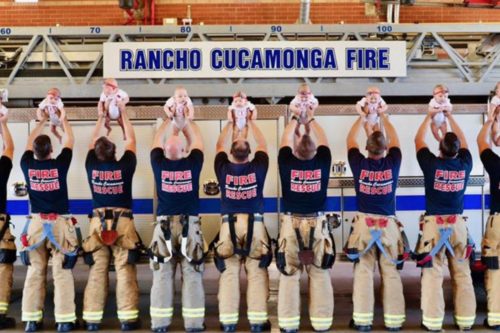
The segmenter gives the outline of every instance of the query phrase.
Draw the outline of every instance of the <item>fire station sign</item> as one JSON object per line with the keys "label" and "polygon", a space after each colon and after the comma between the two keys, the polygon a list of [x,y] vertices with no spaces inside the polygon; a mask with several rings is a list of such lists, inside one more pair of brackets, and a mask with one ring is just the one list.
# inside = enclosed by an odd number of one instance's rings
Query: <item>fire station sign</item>
{"label": "fire station sign", "polygon": [[243,42],[157,42],[104,43],[104,77],[121,78],[274,78],[299,77],[395,77],[406,76],[406,43],[402,41],[280,41],[247,41]]}

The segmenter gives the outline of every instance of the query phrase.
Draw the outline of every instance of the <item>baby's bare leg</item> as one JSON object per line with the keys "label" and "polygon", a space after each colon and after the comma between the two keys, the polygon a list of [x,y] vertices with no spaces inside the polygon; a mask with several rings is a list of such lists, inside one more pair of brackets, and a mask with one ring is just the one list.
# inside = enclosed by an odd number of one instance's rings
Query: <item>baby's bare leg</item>
{"label": "baby's bare leg", "polygon": [[108,137],[112,129],[111,128],[110,124],[111,120],[108,114],[106,113],[104,125],[107,130],[107,134],[106,134]]}
{"label": "baby's bare leg", "polygon": [[126,134],[125,132],[123,120],[121,116],[117,118],[117,121],[122,130],[123,136],[123,140],[127,140]]}
{"label": "baby's bare leg", "polygon": [[373,129],[371,124],[367,121],[364,123],[364,127],[367,137],[368,137],[373,133]]}
{"label": "baby's bare leg", "polygon": [[62,142],[62,136],[58,133],[57,128],[57,126],[55,125],[51,125],[51,131],[61,144]]}
{"label": "baby's bare leg", "polygon": [[435,124],[434,122],[431,122],[431,131],[435,139],[439,142],[441,141],[441,138],[439,133],[439,129]]}
{"label": "baby's bare leg", "polygon": [[178,127],[174,124],[173,129],[173,134],[174,136],[178,136],[180,131]]}
{"label": "baby's bare leg", "polygon": [[492,141],[496,146],[500,146],[500,121],[497,119],[495,119],[492,125],[492,130],[491,135]]}

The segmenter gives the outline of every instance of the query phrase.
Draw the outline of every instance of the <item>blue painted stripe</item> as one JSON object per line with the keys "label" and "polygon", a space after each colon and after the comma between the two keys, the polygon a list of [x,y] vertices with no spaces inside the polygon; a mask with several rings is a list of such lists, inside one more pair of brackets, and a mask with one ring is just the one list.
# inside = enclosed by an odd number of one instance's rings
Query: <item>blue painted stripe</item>
{"label": "blue painted stripe", "polygon": [[[425,211],[425,195],[402,195],[397,197],[396,207],[398,211]],[[92,211],[92,200],[88,199],[72,199],[70,202],[70,211],[76,215],[85,215]],[[12,215],[29,215],[29,209],[28,200],[7,200],[7,211]],[[204,198],[200,200],[200,212],[203,214],[216,214],[220,212],[220,198]],[[133,204],[133,212],[136,214],[153,214],[153,199],[134,199]],[[481,194],[471,194],[465,196],[464,208],[468,210],[477,210],[481,209]],[[331,196],[327,198],[326,211],[340,211],[342,204],[340,196]],[[278,206],[278,201],[276,197],[269,197],[264,199],[264,213],[273,213],[277,212]],[[357,211],[356,196],[344,196],[343,201],[344,211],[351,212]],[[485,195],[485,209],[489,209],[490,199],[490,195]]]}

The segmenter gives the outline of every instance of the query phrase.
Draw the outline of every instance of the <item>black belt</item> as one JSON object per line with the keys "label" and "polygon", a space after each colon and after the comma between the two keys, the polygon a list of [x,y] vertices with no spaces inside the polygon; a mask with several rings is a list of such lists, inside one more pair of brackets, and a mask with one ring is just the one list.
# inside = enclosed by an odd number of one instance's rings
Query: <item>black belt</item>
{"label": "black belt", "polygon": [[306,218],[319,217],[323,216],[326,214],[322,211],[318,211],[320,212],[308,213],[304,214],[302,213],[298,213],[286,212],[283,214],[297,217],[302,217]]}
{"label": "black belt", "polygon": [[[104,209],[104,218],[107,219],[114,219],[114,212],[118,212],[119,217],[123,217],[133,219],[133,215],[132,211],[128,210],[118,209]],[[97,211],[93,211],[90,215],[90,217],[97,217],[101,218],[103,217],[98,209]],[[113,214],[111,215],[108,214]]]}

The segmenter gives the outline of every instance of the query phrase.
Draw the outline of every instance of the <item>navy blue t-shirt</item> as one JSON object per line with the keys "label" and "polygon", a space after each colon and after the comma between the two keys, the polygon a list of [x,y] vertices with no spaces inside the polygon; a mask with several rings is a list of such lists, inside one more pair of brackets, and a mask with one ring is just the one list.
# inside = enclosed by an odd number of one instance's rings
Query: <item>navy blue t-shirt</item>
{"label": "navy blue t-shirt", "polygon": [[316,155],[311,160],[301,160],[294,156],[291,147],[284,147],[279,150],[278,161],[282,188],[284,212],[302,214],[306,214],[318,212],[325,210],[328,184],[331,162],[331,153],[329,148],[325,146],[318,146]]}
{"label": "navy blue t-shirt", "polygon": [[35,160],[33,150],[27,150],[23,155],[21,159],[21,166],[27,185],[32,213],[46,213],[69,214],[69,204],[67,186],[67,174],[72,158],[72,150],[68,148],[64,148],[56,159],[42,160]]}
{"label": "navy blue t-shirt", "polygon": [[481,160],[485,168],[489,175],[490,181],[490,214],[500,213],[500,157],[496,154],[490,149],[485,149],[481,154]]}
{"label": "navy blue t-shirt", "polygon": [[215,170],[221,190],[221,214],[252,213],[263,213],[264,209],[263,188],[269,164],[269,158],[266,152],[256,151],[253,161],[241,164],[233,163],[229,161],[228,156],[225,152],[221,152],[216,155],[214,166]]}
{"label": "navy blue t-shirt", "polygon": [[464,202],[464,195],[473,163],[471,153],[466,149],[460,149],[456,158],[448,159],[437,157],[427,148],[422,148],[417,153],[417,160],[423,172],[425,181],[426,211],[426,215],[439,215],[462,214]]}
{"label": "navy blue t-shirt", "polygon": [[7,191],[7,184],[10,173],[12,169],[12,160],[8,157],[3,155],[0,159],[0,214],[6,214]]}
{"label": "navy blue t-shirt", "polygon": [[88,153],[85,164],[87,173],[87,176],[91,191],[93,200],[93,208],[114,207],[121,208],[132,209],[132,179],[136,168],[137,160],[134,152],[127,150],[119,161],[104,162],[98,160],[94,149],[88,151]]}
{"label": "navy blue t-shirt", "polygon": [[158,200],[157,215],[176,215],[180,214],[197,215],[199,212],[199,178],[203,163],[203,152],[198,149],[193,149],[187,157],[177,160],[170,160],[165,157],[163,149],[159,148],[155,148],[150,152],[151,162],[156,184],[156,189]]}
{"label": "navy blue t-shirt", "polygon": [[363,213],[383,215],[395,215],[395,197],[400,168],[402,157],[401,150],[396,147],[391,147],[386,156],[378,160],[365,157],[357,148],[351,148],[348,153],[348,159],[353,175],[357,199],[358,211]]}

